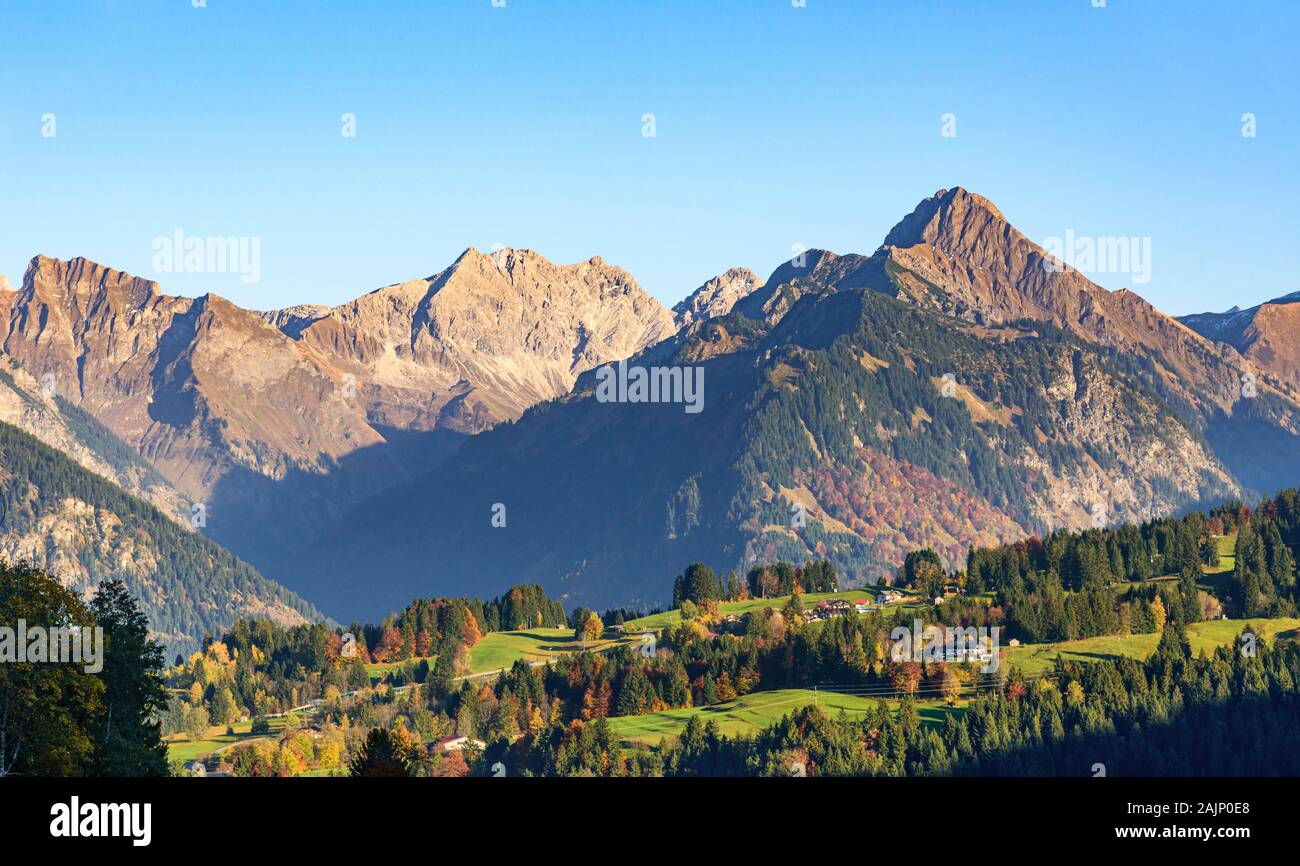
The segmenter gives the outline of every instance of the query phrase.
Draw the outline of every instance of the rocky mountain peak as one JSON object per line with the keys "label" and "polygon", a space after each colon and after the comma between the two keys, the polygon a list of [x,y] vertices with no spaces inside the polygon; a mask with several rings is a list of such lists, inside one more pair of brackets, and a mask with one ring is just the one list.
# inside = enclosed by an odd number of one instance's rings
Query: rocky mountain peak
{"label": "rocky mountain peak", "polygon": [[157,283],[97,263],[83,257],[63,260],[37,255],[31,260],[24,276],[22,290],[25,302],[38,300],[57,308],[85,314],[96,303],[107,303],[113,310],[124,311],[142,308],[148,301],[160,294]]}
{"label": "rocky mountain peak", "polygon": [[1300,386],[1300,291],[1245,309],[1236,306],[1223,313],[1203,313],[1180,317],[1180,322],[1206,339],[1234,350],[1251,363],[1253,372],[1266,372],[1293,386]]}
{"label": "rocky mountain peak", "polygon": [[1001,212],[990,200],[959,187],[948,190],[941,190],[924,200],[889,232],[883,243],[887,247],[909,247],[923,243],[957,248],[973,246],[978,238],[990,229],[999,234],[1008,230],[1015,232]]}
{"label": "rocky mountain peak", "polygon": [[1046,321],[1091,341],[1117,347],[1138,348],[1157,356],[1175,390],[1183,392],[1184,399],[1209,403],[1226,412],[1239,397],[1239,373],[1222,363],[1225,358],[1201,336],[1130,291],[1107,292],[1073,267],[1057,260],[1015,228],[989,200],[960,188],[940,192],[922,202],[891,231],[875,257],[883,277],[872,284],[898,297],[979,324],[995,324],[1024,318]]}
{"label": "rocky mountain peak", "polygon": [[[334,355],[345,364],[361,365],[353,371],[371,387],[410,390],[408,403],[428,407],[428,392],[467,393],[477,385],[493,384],[470,400],[489,399],[488,415],[476,419],[466,433],[519,413],[536,402],[565,393],[578,373],[604,362],[628,356],[673,334],[676,328],[670,313],[625,271],[596,258],[559,266],[532,250],[503,248],[486,254],[470,246],[447,268],[428,278],[390,285],[320,315],[316,309],[295,316],[281,312],[266,315],[295,338]],[[407,418],[396,426],[405,426],[415,419]],[[433,427],[433,417],[420,424]]]}
{"label": "rocky mountain peak", "polygon": [[765,283],[738,300],[732,308],[738,313],[755,320],[775,324],[809,287],[829,287],[838,285],[846,272],[864,260],[861,256],[851,255],[842,257],[831,251],[815,248],[801,252],[776,268]]}
{"label": "rocky mountain peak", "polygon": [[628,272],[607,262],[599,256],[571,264],[557,264],[530,249],[501,248],[485,254],[471,245],[449,267],[429,279],[436,291],[441,292],[448,286],[456,286],[458,279],[467,281],[461,285],[472,285],[475,291],[489,292],[514,290],[528,296],[557,290],[600,297],[608,293],[623,294],[658,303],[642,289]]}
{"label": "rocky mountain peak", "polygon": [[730,312],[737,302],[761,288],[765,283],[758,275],[748,268],[733,268],[705,282],[672,308],[677,320],[679,327],[698,321],[725,315]]}

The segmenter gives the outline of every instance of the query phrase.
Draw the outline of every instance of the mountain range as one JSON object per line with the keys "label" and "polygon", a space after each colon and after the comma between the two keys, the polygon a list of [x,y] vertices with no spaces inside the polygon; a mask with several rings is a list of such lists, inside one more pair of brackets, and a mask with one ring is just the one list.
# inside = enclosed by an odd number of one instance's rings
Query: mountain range
{"label": "mountain range", "polygon": [[[491,595],[513,583],[535,580],[573,605],[651,604],[663,601],[676,569],[697,559],[727,570],[777,558],[827,557],[856,582],[888,579],[909,549],[932,545],[949,564],[961,564],[968,548],[1063,528],[1155,516],[1300,482],[1299,306],[1294,295],[1247,310],[1174,319],[1127,290],[1107,292],[1027,239],[985,198],[955,187],[925,199],[868,255],[809,250],[762,278],[741,267],[709,280],[669,311],[624,271],[597,258],[559,266],[528,250],[465,253],[434,276],[386,286],[339,306],[250,312],[212,294],[195,299],[165,296],[157,284],[81,259],[33,259],[18,289],[0,287],[0,350],[15,396],[0,391],[0,418],[180,524],[201,505],[204,533],[261,572],[340,619],[378,617],[419,595]],[[603,400],[599,374],[626,358],[626,369],[668,368],[703,376],[703,412],[674,403]],[[0,542],[17,530],[0,522]]]}
{"label": "mountain range", "polygon": [[486,255],[469,248],[453,265],[431,277],[386,286],[338,307],[300,307],[264,313],[245,310],[214,294],[194,299],[163,295],[156,284],[79,258],[65,262],[38,256],[30,264],[19,291],[0,292],[0,350],[69,403],[97,418],[159,471],[186,501],[203,505],[208,535],[253,561],[274,564],[287,539],[312,537],[370,494],[421,475],[444,459],[463,438],[520,415],[530,405],[565,393],[582,370],[635,352],[674,332],[673,315],[637,286],[630,276],[598,259],[559,267],[528,251],[508,250]]}
{"label": "mountain range", "polygon": [[1293,385],[1300,383],[1300,321],[1300,290],[1245,310],[1236,307],[1223,313],[1205,313],[1180,317],[1179,321],[1209,340],[1229,345],[1259,369],[1266,371]]}

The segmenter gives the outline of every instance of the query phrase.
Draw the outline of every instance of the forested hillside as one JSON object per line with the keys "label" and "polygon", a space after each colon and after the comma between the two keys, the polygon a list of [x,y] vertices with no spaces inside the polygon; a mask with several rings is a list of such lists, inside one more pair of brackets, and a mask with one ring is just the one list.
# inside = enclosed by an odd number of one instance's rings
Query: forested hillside
{"label": "forested hillside", "polygon": [[54,575],[65,585],[87,594],[101,581],[119,579],[142,604],[154,636],[171,649],[193,649],[207,632],[219,633],[241,616],[263,616],[288,625],[322,617],[312,605],[259,574],[255,569],[200,534],[181,526],[151,505],[123,492],[119,487],[79,466],[66,456],[11,425],[0,423],[0,555],[11,561],[26,561]]}
{"label": "forested hillside", "polygon": [[[376,625],[353,625],[355,654],[347,658],[339,634],[317,627],[281,628],[265,623],[243,623],[172,674],[192,707],[177,709],[174,731],[196,710],[229,718],[310,703],[325,749],[308,750],[287,734],[276,748],[253,741],[219,763],[237,775],[340,768],[350,760],[354,771],[388,773],[427,775],[490,774],[501,765],[512,775],[703,775],[942,774],[1084,775],[1103,762],[1111,774],[1259,773],[1275,751],[1280,767],[1293,766],[1300,755],[1276,740],[1300,711],[1295,685],[1300,658],[1294,549],[1300,546],[1300,491],[1288,490],[1251,506],[1235,502],[1176,518],[1073,531],[967,552],[965,568],[946,569],[932,549],[911,550],[893,580],[902,597],[874,590],[843,592],[831,561],[772,562],[724,575],[699,562],[665,578],[677,609],[656,615],[576,608],[567,623],[584,640],[613,630],[625,640],[532,663],[521,655],[508,670],[473,675],[465,664],[472,646],[497,629],[555,625],[563,612],[536,587],[517,587],[495,601],[420,599]],[[998,663],[896,654],[896,631],[918,623],[942,639],[986,628]],[[1245,713],[1260,718],[1265,742],[1224,732]],[[437,744],[460,735],[483,743],[467,752],[449,752]],[[1220,742],[1212,759],[1200,754]]]}

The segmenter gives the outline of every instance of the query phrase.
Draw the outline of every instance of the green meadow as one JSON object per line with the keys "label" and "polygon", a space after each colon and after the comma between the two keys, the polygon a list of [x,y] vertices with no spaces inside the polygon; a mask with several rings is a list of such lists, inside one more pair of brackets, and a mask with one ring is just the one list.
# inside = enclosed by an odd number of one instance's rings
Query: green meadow
{"label": "green meadow", "polygon": [[1235,533],[1231,535],[1215,537],[1220,557],[1219,567],[1214,569],[1205,568],[1207,574],[1231,573],[1235,568],[1235,551],[1237,536]]}
{"label": "green meadow", "polygon": [[271,733],[254,735],[251,732],[251,721],[237,722],[230,726],[234,732],[233,736],[225,734],[226,726],[212,726],[204,739],[192,742],[185,733],[166,738],[169,760],[187,762],[223,751],[238,744],[263,739],[277,739],[285,727],[285,716],[268,718]]}
{"label": "green meadow", "polygon": [[[550,661],[565,654],[584,650],[603,651],[614,646],[635,641],[635,637],[621,637],[607,629],[605,636],[598,640],[585,643],[576,638],[571,628],[534,628],[519,631],[493,632],[484,635],[470,653],[470,676],[476,676],[511,667],[515,661],[538,662]],[[405,661],[366,665],[373,682],[380,680],[386,673],[409,663],[418,663],[422,659],[410,659]],[[432,665],[436,659],[424,659]]]}
{"label": "green meadow", "polygon": [[[470,674],[476,676],[511,667],[515,661],[544,662],[580,650],[602,651],[639,640],[635,632],[660,631],[680,619],[680,610],[673,609],[624,623],[630,634],[620,637],[608,629],[602,639],[583,645],[568,628],[539,628],[486,634],[471,651]],[[789,596],[720,603],[720,610],[725,615],[741,615],[769,607],[780,610],[790,600]],[[832,593],[815,593],[803,595],[802,601],[805,608],[814,607],[819,601],[839,598],[851,600],[876,597],[880,587],[863,587]],[[1232,572],[1235,546],[1235,536],[1217,537],[1222,560],[1218,569],[1206,569],[1207,583],[1213,582],[1215,577]],[[1149,653],[1154,646],[1147,650],[1143,635],[1109,638],[1127,650],[1121,654]],[[908,599],[887,609],[896,612],[913,612],[929,605],[918,596],[903,590]],[[387,672],[404,663],[368,664],[372,680],[379,680]],[[1156,580],[1177,579],[1170,575]],[[993,594],[984,595],[991,600]]]}
{"label": "green meadow", "polygon": [[[778,721],[801,707],[815,703],[833,717],[842,711],[851,716],[859,716],[876,707],[882,699],[808,689],[782,689],[751,693],[728,703],[699,707],[675,709],[642,715],[608,718],[611,728],[625,742],[657,746],[663,739],[679,737],[691,716],[699,716],[704,721],[716,721],[721,733],[731,736],[742,734],[752,735]],[[923,724],[941,725],[946,714],[963,710],[947,708],[942,700],[928,700],[918,705]],[[888,703],[897,707],[897,699],[889,699]]]}
{"label": "green meadow", "polygon": [[477,674],[511,667],[517,659],[532,662],[552,660],[565,654],[585,650],[602,651],[617,645],[632,642],[630,638],[612,637],[613,632],[607,628],[605,636],[598,640],[586,643],[577,639],[572,629],[562,628],[537,628],[522,631],[494,632],[484,635],[471,651],[471,672]]}
{"label": "green meadow", "polygon": [[[1144,660],[1154,653],[1159,640],[1159,634],[1110,635],[1050,644],[1035,644],[1005,648],[1006,662],[1030,675],[1040,674],[1051,669],[1057,656],[1083,661],[1124,657]],[[1279,635],[1285,639],[1293,639],[1300,635],[1300,619],[1292,618],[1267,619],[1257,618],[1245,620],[1217,620],[1191,624],[1187,630],[1193,653],[1208,652],[1234,642],[1247,625],[1269,642]]]}
{"label": "green meadow", "polygon": [[[790,596],[750,599],[742,601],[720,603],[720,611],[725,615],[741,615],[766,608],[780,609],[788,603]],[[832,593],[811,593],[802,596],[802,602],[805,609],[816,606],[819,601],[833,599],[846,599],[850,601],[861,598],[875,599],[879,587],[863,587]],[[635,629],[659,631],[680,619],[680,610],[674,609],[626,622],[626,627]],[[919,596],[917,604],[901,603],[890,607],[889,610],[906,609],[920,605]],[[904,595],[914,595],[905,591]]]}
{"label": "green meadow", "polygon": [[[1235,568],[1235,557],[1236,533],[1226,536],[1214,536],[1220,557],[1219,566],[1214,568],[1202,565],[1203,579],[1198,583],[1202,589],[1219,593]],[[1116,589],[1123,590],[1138,587],[1146,583],[1171,582],[1179,580],[1178,574],[1167,574],[1144,581],[1124,581],[1116,585]]]}

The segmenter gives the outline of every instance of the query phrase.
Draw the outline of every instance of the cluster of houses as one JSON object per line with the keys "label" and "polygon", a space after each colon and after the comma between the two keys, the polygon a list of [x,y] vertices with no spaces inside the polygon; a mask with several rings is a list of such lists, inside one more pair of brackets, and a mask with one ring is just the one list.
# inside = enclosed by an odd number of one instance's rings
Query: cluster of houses
{"label": "cluster of houses", "polygon": [[901,591],[894,589],[882,589],[878,594],[877,599],[880,605],[885,605],[899,603],[903,601],[905,597]]}
{"label": "cluster of houses", "polygon": [[[860,614],[880,609],[886,606],[903,602],[908,598],[902,591],[890,588],[881,588],[874,601],[869,598],[858,598],[851,601],[843,598],[825,599],[803,613],[805,621],[822,621],[854,611]],[[936,604],[941,602],[936,599]]]}
{"label": "cluster of houses", "polygon": [[954,663],[975,662],[986,663],[992,660],[994,652],[987,644],[979,643],[972,645],[948,645],[943,648],[943,662],[948,663]]}
{"label": "cluster of houses", "polygon": [[820,601],[816,606],[805,611],[803,615],[805,622],[820,621],[843,615],[853,611],[861,614],[876,608],[868,598],[862,598],[851,601],[839,598]]}

